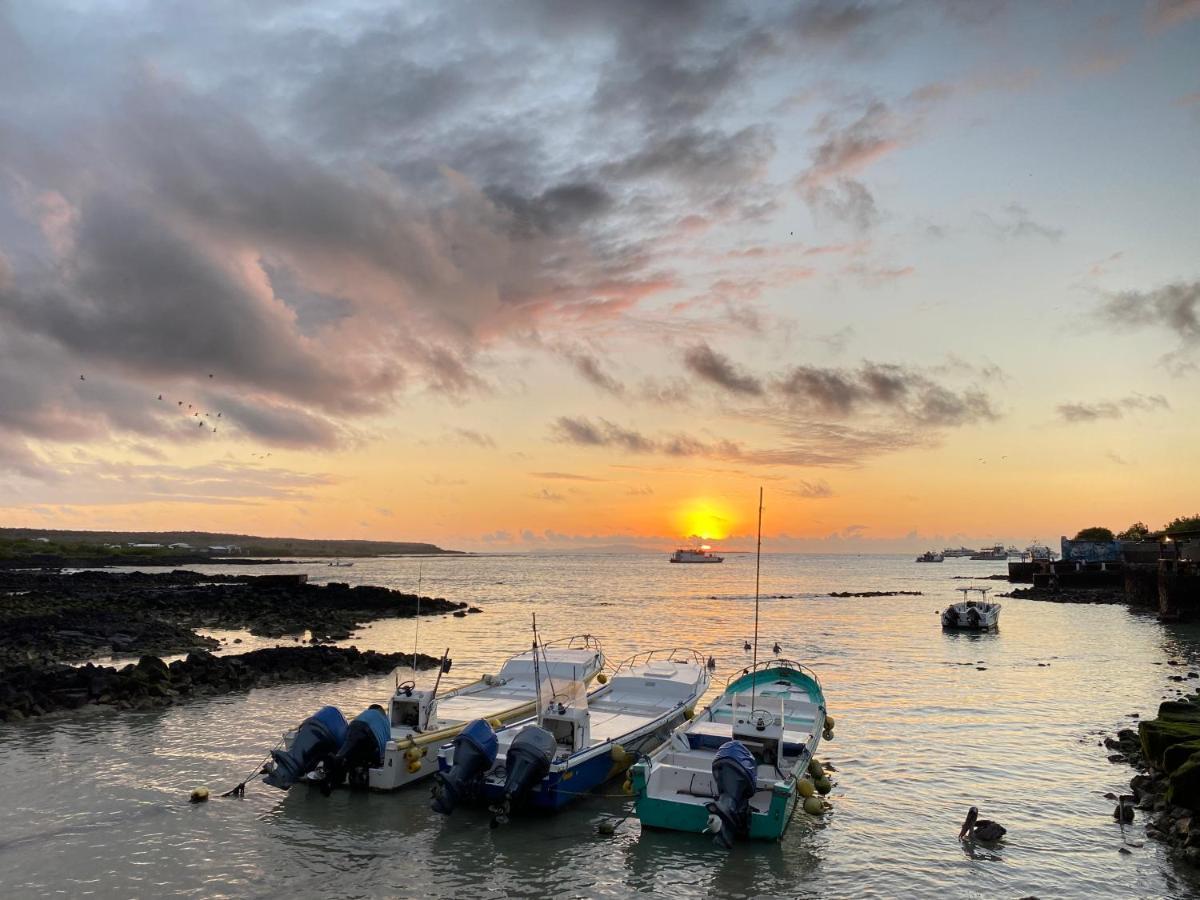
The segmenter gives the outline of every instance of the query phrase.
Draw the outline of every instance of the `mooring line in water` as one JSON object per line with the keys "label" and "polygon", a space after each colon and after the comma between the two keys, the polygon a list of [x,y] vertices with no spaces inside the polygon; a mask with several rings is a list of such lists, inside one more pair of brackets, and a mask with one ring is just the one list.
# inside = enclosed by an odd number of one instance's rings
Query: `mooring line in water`
{"label": "mooring line in water", "polygon": [[261,772],[262,767],[272,758],[272,753],[281,747],[284,742],[280,741],[275,746],[251,771],[243,780],[228,791],[220,795],[222,798],[231,797],[235,797],[240,798],[244,797],[246,786],[250,779]]}

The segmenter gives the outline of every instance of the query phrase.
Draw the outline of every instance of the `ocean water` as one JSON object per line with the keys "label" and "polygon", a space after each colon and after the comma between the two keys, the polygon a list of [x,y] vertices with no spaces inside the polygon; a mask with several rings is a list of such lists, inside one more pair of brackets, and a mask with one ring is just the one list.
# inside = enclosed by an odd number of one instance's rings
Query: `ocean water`
{"label": "ocean water", "polygon": [[[1173,863],[1144,833],[1142,817],[1122,830],[1102,794],[1127,790],[1131,769],[1109,762],[1100,741],[1180,688],[1167,677],[1200,665],[1200,631],[1112,605],[1063,605],[1006,598],[997,634],[943,634],[936,614],[969,579],[1002,571],[1002,564],[956,560],[917,566],[910,557],[770,555],[763,557],[760,654],[775,642],[819,673],[838,729],[818,754],[836,767],[833,810],[817,821],[799,812],[779,844],[741,844],[727,854],[702,836],[642,831],[618,784],[556,815],[520,819],[491,831],[486,811],[461,810],[448,820],[430,812],[425,783],[391,795],[338,792],[328,799],[304,786],[285,794],[252,781],[243,800],[215,798],[246,775],[286,730],[327,702],[353,714],[390,694],[389,677],[263,689],[146,712],[107,712],[0,725],[0,894],[6,898],[55,896],[626,897],[636,894],[687,897],[1188,897],[1200,894],[1200,877]],[[312,579],[380,584],[440,596],[481,606],[482,615],[375,622],[349,641],[362,649],[451,651],[451,685],[497,669],[505,657],[528,646],[532,613],[546,638],[586,632],[599,636],[612,661],[655,647],[692,646],[719,662],[714,692],[750,658],[741,648],[753,630],[754,558],[735,554],[716,566],[670,566],[664,557],[579,555],[358,560],[353,569],[304,564]],[[1004,842],[991,850],[963,848],[956,833],[969,805],[1009,828]],[[830,598],[830,591],[921,590],[918,597]],[[211,787],[214,800],[191,806],[187,795],[197,784]],[[598,822],[625,817],[612,837],[597,834]],[[241,650],[272,643],[242,636]],[[1007,584],[979,580],[1000,592]]]}

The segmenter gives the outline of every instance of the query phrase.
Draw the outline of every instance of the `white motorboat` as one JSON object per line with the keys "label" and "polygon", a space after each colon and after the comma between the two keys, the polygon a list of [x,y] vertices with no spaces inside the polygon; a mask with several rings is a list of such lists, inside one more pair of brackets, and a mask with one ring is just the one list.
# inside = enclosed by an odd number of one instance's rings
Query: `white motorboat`
{"label": "white motorboat", "polygon": [[676,726],[685,721],[708,688],[710,675],[704,658],[695,651],[676,648],[640,654],[622,663],[608,683],[589,692],[581,682],[544,681],[544,703],[536,719],[492,731],[484,722],[473,722],[453,744],[442,748],[432,808],[449,815],[458,803],[472,800],[490,803],[494,825],[506,823],[513,809],[558,809],[625,772],[640,755],[651,752],[664,743]]}
{"label": "white motorboat", "polygon": [[1009,555],[1008,551],[1003,544],[997,544],[989,548],[985,548],[970,556],[970,560],[981,561],[1006,561]]}
{"label": "white motorboat", "polygon": [[[273,752],[274,761],[263,781],[284,789],[300,779],[333,787],[345,776],[352,785],[385,791],[399,789],[437,771],[437,746],[455,738],[470,721],[483,718],[498,727],[528,718],[537,711],[538,678],[551,678],[560,683],[576,682],[588,684],[599,675],[606,662],[599,640],[591,635],[581,635],[538,646],[536,666],[533,649],[511,656],[496,675],[486,674],[478,680],[438,695],[438,681],[431,689],[419,690],[414,681],[399,682],[385,712],[381,706],[363,712],[376,738],[369,759],[332,767],[327,762],[346,747],[335,719],[342,716],[336,708],[328,707],[285,736],[283,750]],[[333,750],[304,750],[311,742],[304,736],[305,728],[322,714],[328,735],[323,737],[322,746],[334,744]],[[342,717],[341,732],[346,728]]]}
{"label": "white motorboat", "polygon": [[[1001,607],[999,603],[987,601],[986,596],[990,589],[969,587],[957,589],[964,593],[964,601],[952,604],[940,614],[943,629],[983,631],[997,627]],[[978,591],[984,599],[978,600],[969,599],[970,592]]]}
{"label": "white motorboat", "polygon": [[674,551],[669,560],[672,563],[723,563],[724,557],[713,554],[706,546],[699,548],[681,548]]}
{"label": "white motorboat", "polygon": [[915,559],[916,562],[921,563],[940,563],[944,561],[944,554],[937,553],[933,551],[927,551]]}

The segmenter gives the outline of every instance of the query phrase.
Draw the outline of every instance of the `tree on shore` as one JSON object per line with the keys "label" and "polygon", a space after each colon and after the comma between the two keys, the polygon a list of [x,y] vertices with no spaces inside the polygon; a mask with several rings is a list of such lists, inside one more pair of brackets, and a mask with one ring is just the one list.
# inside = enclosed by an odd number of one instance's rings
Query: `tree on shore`
{"label": "tree on shore", "polygon": [[1150,535],[1150,529],[1145,523],[1138,521],[1116,535],[1117,540],[1134,541],[1139,541],[1144,540]]}
{"label": "tree on shore", "polygon": [[1110,542],[1114,540],[1114,535],[1111,529],[1100,526],[1094,526],[1080,530],[1075,536],[1073,540],[1080,541],[1105,542]]}
{"label": "tree on shore", "polygon": [[1169,533],[1183,531],[1195,531],[1200,530],[1200,514],[1188,516],[1181,516],[1176,518],[1164,526],[1163,530]]}

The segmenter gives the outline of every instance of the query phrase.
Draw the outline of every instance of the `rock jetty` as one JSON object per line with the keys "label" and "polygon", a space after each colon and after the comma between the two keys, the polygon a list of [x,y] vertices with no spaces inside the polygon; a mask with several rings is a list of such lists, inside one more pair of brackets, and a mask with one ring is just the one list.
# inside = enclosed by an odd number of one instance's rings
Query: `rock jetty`
{"label": "rock jetty", "polygon": [[[83,659],[111,653],[167,655],[215,647],[216,642],[195,632],[197,628],[243,630],[268,638],[310,632],[313,642],[345,640],[366,621],[417,615],[418,596],[381,587],[342,584],[310,585],[299,575],[206,575],[184,570],[150,573],[0,571],[0,667],[46,664]],[[441,598],[420,597],[421,615],[472,611],[466,605]]]}
{"label": "rock jetty", "polygon": [[[331,680],[345,677],[386,674],[398,666],[412,666],[413,654],[361,652],[356,648],[314,647],[266,648],[234,656],[216,656],[201,650],[168,664],[156,656],[144,655],[137,663],[118,668],[102,666],[30,665],[11,667],[0,672],[0,721],[16,721],[55,712],[93,707],[117,709],[154,709],[196,697],[241,691],[272,684]],[[416,662],[418,668],[436,668],[440,660],[419,653]]]}

